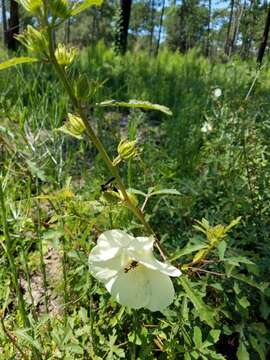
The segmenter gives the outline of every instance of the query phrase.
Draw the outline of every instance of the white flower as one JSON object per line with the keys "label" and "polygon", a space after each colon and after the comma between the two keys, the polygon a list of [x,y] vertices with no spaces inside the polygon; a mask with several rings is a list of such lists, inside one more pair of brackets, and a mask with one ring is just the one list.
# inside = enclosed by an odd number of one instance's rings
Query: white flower
{"label": "white flower", "polygon": [[204,122],[203,126],[201,128],[201,132],[206,133],[211,132],[213,129],[212,125],[210,125],[212,124],[208,122]]}
{"label": "white flower", "polygon": [[214,88],[213,95],[214,97],[219,98],[222,94],[222,90],[220,88],[216,88],[215,90]]}
{"label": "white flower", "polygon": [[134,237],[121,230],[108,230],[98,237],[97,245],[92,250],[89,256],[89,265],[91,274],[102,282],[110,293],[119,303],[136,309],[144,307],[154,311],[160,311],[167,307],[173,301],[174,295],[174,288],[170,276],[177,277],[181,275],[180,270],[171,265],[158,261],[153,254],[153,247],[154,241],[153,237]]}

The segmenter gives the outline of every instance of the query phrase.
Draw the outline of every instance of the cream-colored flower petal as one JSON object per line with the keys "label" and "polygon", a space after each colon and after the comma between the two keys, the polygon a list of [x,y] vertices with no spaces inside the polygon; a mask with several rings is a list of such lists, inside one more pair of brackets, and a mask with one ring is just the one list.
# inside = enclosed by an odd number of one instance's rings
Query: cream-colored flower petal
{"label": "cream-colored flower petal", "polygon": [[135,258],[135,260],[142,264],[146,267],[150,269],[158,271],[166,275],[173,277],[177,277],[181,275],[181,271],[175,267],[169,264],[165,263],[163,263],[155,259],[153,255],[150,255],[146,256],[142,256],[138,259]]}
{"label": "cream-colored flower petal", "polygon": [[91,274],[99,280],[103,282],[105,282],[117,275],[120,270],[122,270],[129,260],[127,256],[123,252],[117,256],[111,259],[109,259],[105,261],[95,261],[95,257],[93,258],[90,253],[89,258],[89,270]]}
{"label": "cream-colored flower petal", "polygon": [[91,250],[89,257],[89,262],[90,260],[93,262],[97,262],[109,260],[113,258],[119,254],[120,251],[121,253],[121,248],[119,247],[115,247],[109,248],[101,247],[97,245]]}
{"label": "cream-colored flower petal", "polygon": [[140,265],[135,268],[125,273],[124,271],[118,273],[118,275],[110,280],[105,285],[107,289],[115,300],[121,304],[128,306],[132,308],[137,309],[144,307],[149,303],[149,296],[150,294],[148,290],[148,278],[145,273],[146,268]]}
{"label": "cream-colored flower petal", "polygon": [[110,230],[106,231],[99,236],[97,243],[100,246],[104,246],[119,247],[128,246],[131,241],[134,240],[134,237],[121,230],[117,229],[112,229],[114,230]]}
{"label": "cream-colored flower petal", "polygon": [[133,246],[135,251],[143,251],[148,253],[153,251],[154,239],[153,235],[149,237],[136,237],[130,244],[130,246]]}
{"label": "cream-colored flower petal", "polygon": [[93,248],[90,254],[92,261],[104,261],[112,258],[116,256],[121,252],[123,248],[127,247],[135,238],[121,230],[113,230],[106,231],[100,235],[97,241],[97,245]]}
{"label": "cream-colored flower petal", "polygon": [[148,296],[149,300],[145,307],[152,311],[161,311],[163,310],[172,303],[175,293],[173,285],[170,277],[157,271],[147,269],[146,273],[147,277],[147,288]]}
{"label": "cream-colored flower petal", "polygon": [[144,265],[150,269],[154,270],[158,270],[165,274],[170,276],[177,277],[181,275],[181,271],[175,267],[169,264],[163,263],[154,258],[153,251],[154,237],[137,237],[129,244],[128,248],[128,252],[130,257]]}

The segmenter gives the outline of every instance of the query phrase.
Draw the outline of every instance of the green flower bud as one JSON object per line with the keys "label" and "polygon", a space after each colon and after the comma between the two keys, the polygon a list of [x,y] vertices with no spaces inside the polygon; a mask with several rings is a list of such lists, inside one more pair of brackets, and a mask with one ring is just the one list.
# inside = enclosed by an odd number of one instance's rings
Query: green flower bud
{"label": "green flower bud", "polygon": [[21,4],[27,12],[34,14],[35,15],[41,14],[40,13],[43,9],[43,4],[42,0],[18,0],[19,4]]}
{"label": "green flower bud", "polygon": [[68,122],[65,124],[68,129],[76,135],[80,135],[84,132],[85,128],[85,126],[83,120],[79,117],[75,115],[69,113],[68,116]]}
{"label": "green flower bud", "polygon": [[137,155],[137,152],[135,146],[138,140],[130,141],[126,139],[125,140],[121,140],[117,148],[119,156],[124,160],[127,160]]}
{"label": "green flower bud", "polygon": [[38,57],[42,60],[44,60],[48,61],[49,56],[48,51],[48,41],[44,32],[38,30],[34,28],[30,25],[28,25],[26,29],[22,34],[15,36],[18,41],[27,48],[30,52],[35,53],[37,57]]}
{"label": "green flower bud", "polygon": [[82,134],[85,130],[85,126],[83,120],[78,116],[69,113],[68,115],[68,119],[63,126],[57,129],[56,130],[72,136],[77,138],[78,139],[82,139]]}
{"label": "green flower bud", "polygon": [[118,154],[118,156],[114,159],[113,164],[114,166],[118,164],[120,161],[124,160],[128,160],[133,158],[137,156],[138,155],[138,151],[136,147],[137,140],[130,141],[127,139],[122,139],[119,144],[117,148]]}
{"label": "green flower bud", "polygon": [[57,60],[58,63],[63,66],[67,66],[71,64],[74,60],[77,54],[77,49],[73,47],[68,48],[63,44],[58,44],[57,48],[55,51],[55,56]]}

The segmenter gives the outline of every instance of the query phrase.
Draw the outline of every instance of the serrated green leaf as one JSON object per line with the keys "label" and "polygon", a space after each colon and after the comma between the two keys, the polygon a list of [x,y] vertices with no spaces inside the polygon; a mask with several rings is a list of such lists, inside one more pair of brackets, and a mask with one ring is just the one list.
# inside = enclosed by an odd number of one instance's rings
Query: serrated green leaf
{"label": "serrated green leaf", "polygon": [[187,244],[184,248],[177,251],[176,252],[170,260],[171,261],[173,261],[183,256],[190,254],[194,252],[202,249],[208,247],[204,244],[198,244],[190,245],[192,244]]}
{"label": "serrated green leaf", "polygon": [[198,315],[202,321],[206,322],[209,326],[213,328],[215,324],[214,313],[213,309],[212,309],[206,304],[204,302],[201,297],[192,287],[191,283],[187,277],[183,275],[179,278],[180,282],[187,295],[193,304],[195,308],[197,311]]}
{"label": "serrated green leaf", "polygon": [[262,292],[263,292],[268,288],[269,284],[269,282],[265,282],[259,283],[255,281],[249,277],[248,277],[244,275],[235,273],[231,273],[230,276],[236,279],[244,282],[249,285],[258,289]]}
{"label": "serrated green leaf", "polygon": [[254,262],[253,262],[247,258],[243,256],[237,256],[239,257],[235,257],[225,258],[224,261],[231,265],[238,266],[239,266],[240,263],[247,264],[254,264]]}
{"label": "serrated green leaf", "polygon": [[121,107],[136,108],[140,108],[146,110],[156,110],[164,113],[171,116],[172,114],[171,110],[167,107],[162,105],[156,104],[147,101],[133,100],[128,101],[130,102],[125,102],[113,100],[107,100],[96,104],[97,106],[106,107]]}
{"label": "serrated green leaf", "polygon": [[21,64],[26,63],[30,63],[40,61],[36,58],[26,57],[17,57],[8,60],[0,64],[0,70],[3,70],[7,68],[15,66]]}
{"label": "serrated green leaf", "polygon": [[103,2],[103,0],[84,0],[83,2],[77,3],[74,5],[70,13],[73,17],[74,16],[78,14],[83,11],[89,7],[96,5],[97,6],[101,6],[101,5]]}

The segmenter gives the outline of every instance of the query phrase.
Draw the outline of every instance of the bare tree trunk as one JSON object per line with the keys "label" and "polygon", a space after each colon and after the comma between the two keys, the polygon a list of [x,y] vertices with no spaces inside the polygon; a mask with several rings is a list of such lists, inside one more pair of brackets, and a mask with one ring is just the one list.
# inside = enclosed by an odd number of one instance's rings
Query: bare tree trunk
{"label": "bare tree trunk", "polygon": [[206,51],[205,53],[206,57],[209,57],[210,53],[210,41],[211,29],[211,25],[212,9],[212,0],[209,0],[208,3],[208,18],[207,35]]}
{"label": "bare tree trunk", "polygon": [[156,55],[158,55],[159,48],[160,44],[161,36],[162,29],[164,16],[165,8],[165,0],[163,0],[162,5],[161,13],[160,17],[159,30],[157,42],[156,51]]}
{"label": "bare tree trunk", "polygon": [[232,28],[232,24],[234,8],[234,0],[231,0],[230,13],[229,22],[227,32],[225,44],[225,50],[224,48],[225,54],[229,55],[230,47],[231,32]]}
{"label": "bare tree trunk", "polygon": [[65,43],[68,43],[66,44],[70,43],[70,32],[71,20],[69,17],[65,22]]}
{"label": "bare tree trunk", "polygon": [[120,3],[120,11],[119,18],[117,24],[116,45],[116,51],[122,54],[126,53],[127,47],[128,33],[130,17],[131,12],[132,0],[121,0]]}
{"label": "bare tree trunk", "polygon": [[6,11],[6,7],[5,0],[2,0],[2,14],[3,30],[3,40],[4,48],[7,44],[7,24]]}
{"label": "bare tree trunk", "polygon": [[257,58],[257,63],[261,66],[267,44],[268,37],[269,33],[270,25],[270,7],[269,5],[267,16],[266,18],[264,30],[261,43],[258,51]]}
{"label": "bare tree trunk", "polygon": [[15,38],[14,35],[18,34],[19,32],[19,7],[18,3],[14,0],[10,0],[10,17],[8,22],[9,24],[7,32],[7,46],[9,50],[15,51],[18,47],[18,42]]}
{"label": "bare tree trunk", "polygon": [[233,36],[231,41],[231,45],[230,54],[234,51],[234,48],[235,44],[237,41],[240,25],[244,10],[245,5],[243,5],[239,4],[239,9],[237,10],[235,22],[236,22],[234,29]]}
{"label": "bare tree trunk", "polygon": [[154,27],[155,23],[154,19],[155,15],[155,0],[151,0],[150,2],[151,16],[151,21],[150,38],[150,54],[152,51],[153,47],[154,31]]}

